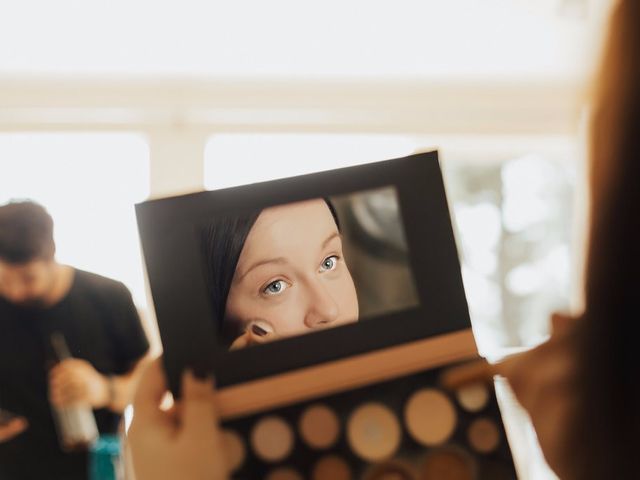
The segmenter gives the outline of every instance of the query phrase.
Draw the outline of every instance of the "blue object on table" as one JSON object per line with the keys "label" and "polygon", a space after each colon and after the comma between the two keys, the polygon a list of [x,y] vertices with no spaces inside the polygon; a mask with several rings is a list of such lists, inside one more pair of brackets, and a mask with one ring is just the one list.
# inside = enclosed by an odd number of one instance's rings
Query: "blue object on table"
{"label": "blue object on table", "polygon": [[101,435],[93,445],[90,452],[89,475],[89,480],[118,480],[121,478],[120,471],[120,465],[121,443],[120,438],[116,435]]}

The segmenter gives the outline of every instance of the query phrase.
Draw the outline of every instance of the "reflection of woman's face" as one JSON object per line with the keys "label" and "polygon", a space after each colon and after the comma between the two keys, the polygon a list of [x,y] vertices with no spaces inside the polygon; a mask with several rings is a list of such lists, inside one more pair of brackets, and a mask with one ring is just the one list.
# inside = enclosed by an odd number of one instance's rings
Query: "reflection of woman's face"
{"label": "reflection of woman's face", "polygon": [[262,211],[249,233],[240,256],[231,286],[226,307],[226,317],[230,320],[240,322],[244,325],[253,320],[260,319],[271,323],[278,338],[310,332],[314,329],[330,327],[357,321],[358,317],[358,303],[355,287],[343,255],[341,238],[330,210],[324,200],[318,199],[292,204],[269,208]]}

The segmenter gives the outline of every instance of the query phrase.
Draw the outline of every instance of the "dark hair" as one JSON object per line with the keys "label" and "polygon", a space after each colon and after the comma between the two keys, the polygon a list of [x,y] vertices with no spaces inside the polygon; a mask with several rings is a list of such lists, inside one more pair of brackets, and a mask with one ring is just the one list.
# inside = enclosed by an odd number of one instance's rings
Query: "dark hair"
{"label": "dark hair", "polygon": [[21,264],[40,259],[52,259],[55,252],[55,246],[53,238],[53,219],[41,205],[31,201],[10,202],[0,207],[0,258],[7,262],[15,264]]}
{"label": "dark hair", "polygon": [[[205,276],[216,325],[216,329],[221,341],[228,346],[240,335],[239,325],[225,321],[225,315],[227,299],[238,262],[246,240],[262,209],[231,217],[221,217],[206,226],[203,231],[203,243],[206,266]],[[330,211],[339,231],[340,225],[335,208],[329,199],[323,198]]]}
{"label": "dark hair", "polygon": [[592,200],[590,241],[587,262],[585,311],[578,330],[578,385],[576,410],[567,444],[574,453],[572,479],[637,478],[637,447],[640,434],[640,362],[637,351],[637,326],[640,315],[638,296],[640,288],[640,58],[637,53],[640,48],[640,2],[636,0],[623,0],[618,2],[612,17],[593,110],[591,166]]}

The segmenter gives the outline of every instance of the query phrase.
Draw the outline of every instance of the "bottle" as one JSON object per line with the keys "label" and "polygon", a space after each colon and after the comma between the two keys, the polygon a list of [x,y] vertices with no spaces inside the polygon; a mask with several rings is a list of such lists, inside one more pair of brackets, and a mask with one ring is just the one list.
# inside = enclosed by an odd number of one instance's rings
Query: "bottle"
{"label": "bottle", "polygon": [[[93,411],[90,405],[84,404],[76,404],[61,408],[52,405],[52,411],[61,448],[65,451],[88,451],[99,435]],[[63,335],[59,332],[53,332],[50,338],[52,347],[56,357],[59,362],[68,359],[72,357],[69,350],[67,343]]]}

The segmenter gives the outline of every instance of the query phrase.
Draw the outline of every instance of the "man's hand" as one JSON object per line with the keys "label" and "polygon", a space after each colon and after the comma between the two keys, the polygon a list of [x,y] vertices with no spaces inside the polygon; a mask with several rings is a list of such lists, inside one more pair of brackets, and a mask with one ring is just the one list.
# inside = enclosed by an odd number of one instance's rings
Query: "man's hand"
{"label": "man's hand", "polygon": [[137,390],[134,403],[134,415],[128,438],[136,479],[141,480],[188,479],[193,480],[223,480],[228,478],[228,469],[222,444],[215,404],[215,397],[212,379],[199,381],[191,373],[184,373],[182,381],[182,399],[168,411],[161,410],[160,405],[163,397],[167,390],[166,381],[159,358],[149,365],[142,377]]}
{"label": "man's hand", "polygon": [[28,428],[28,423],[24,417],[16,417],[11,419],[5,423],[0,423],[0,443],[2,443],[10,440],[17,436],[23,432]]}
{"label": "man's hand", "polygon": [[107,407],[110,400],[109,380],[94,369],[90,363],[82,359],[71,358],[58,363],[49,373],[49,393],[52,404],[58,407],[66,407],[73,404],[82,403],[88,404],[95,408]]}

